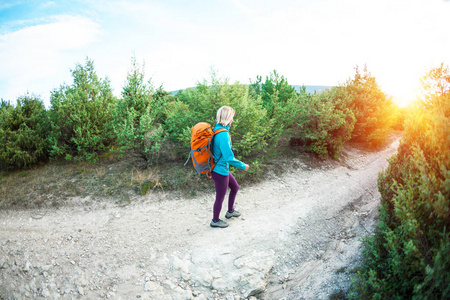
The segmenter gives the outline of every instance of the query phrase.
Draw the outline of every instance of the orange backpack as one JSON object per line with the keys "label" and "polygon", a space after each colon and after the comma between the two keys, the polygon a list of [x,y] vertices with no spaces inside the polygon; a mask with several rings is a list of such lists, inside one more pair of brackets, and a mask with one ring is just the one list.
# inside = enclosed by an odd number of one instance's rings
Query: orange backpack
{"label": "orange backpack", "polygon": [[188,159],[185,164],[186,165],[191,157],[192,157],[194,167],[199,174],[208,174],[212,171],[215,166],[214,159],[212,152],[212,143],[214,135],[228,130],[222,128],[214,131],[209,123],[204,122],[200,122],[195,125],[192,129],[191,142],[191,148],[190,153]]}

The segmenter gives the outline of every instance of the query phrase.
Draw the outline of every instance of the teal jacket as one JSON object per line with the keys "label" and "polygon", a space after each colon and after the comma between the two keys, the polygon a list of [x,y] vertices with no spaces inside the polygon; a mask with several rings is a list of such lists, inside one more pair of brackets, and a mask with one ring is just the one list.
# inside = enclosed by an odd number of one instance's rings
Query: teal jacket
{"label": "teal jacket", "polygon": [[245,170],[246,164],[235,158],[232,149],[232,145],[231,138],[229,133],[230,127],[229,125],[225,126],[219,123],[215,125],[214,131],[221,128],[224,128],[228,131],[224,132],[221,132],[214,136],[213,143],[213,152],[215,164],[213,171],[221,175],[228,176],[229,174],[229,165]]}

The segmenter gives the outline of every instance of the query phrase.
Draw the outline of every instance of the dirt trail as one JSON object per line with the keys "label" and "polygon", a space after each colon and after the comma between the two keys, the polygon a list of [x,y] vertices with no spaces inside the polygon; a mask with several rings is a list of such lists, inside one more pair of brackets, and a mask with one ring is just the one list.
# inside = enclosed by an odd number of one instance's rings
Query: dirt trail
{"label": "dirt trail", "polygon": [[[360,237],[372,233],[379,196],[376,183],[378,172],[388,165],[386,159],[396,152],[398,144],[397,140],[383,150],[375,153],[368,153],[353,149],[346,149],[346,163],[328,162],[317,168],[310,168],[300,160],[295,162],[299,167],[254,186],[241,186],[236,202],[236,209],[242,212],[242,217],[230,220],[227,229],[210,228],[214,194],[204,194],[194,199],[185,199],[174,193],[154,192],[134,200],[131,205],[123,207],[105,204],[75,205],[57,209],[0,211],[0,298],[85,299],[107,298],[116,299],[236,299],[256,298],[261,299],[328,299],[329,295],[340,291],[345,294],[349,287],[351,271],[358,262],[360,251]],[[90,199],[72,199],[85,204]],[[220,218],[224,218],[226,207],[225,203]]]}

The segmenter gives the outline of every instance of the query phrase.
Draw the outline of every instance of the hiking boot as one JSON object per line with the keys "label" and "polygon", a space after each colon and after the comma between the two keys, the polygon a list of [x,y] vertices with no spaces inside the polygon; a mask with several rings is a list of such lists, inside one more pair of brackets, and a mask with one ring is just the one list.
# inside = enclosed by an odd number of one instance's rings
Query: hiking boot
{"label": "hiking boot", "polygon": [[238,217],[242,214],[241,213],[235,210],[232,211],[234,212],[230,212],[228,210],[225,216],[228,220],[229,219],[233,217]]}
{"label": "hiking boot", "polygon": [[228,227],[228,223],[224,221],[219,219],[216,223],[213,219],[211,222],[210,225],[212,227],[216,227],[223,228]]}

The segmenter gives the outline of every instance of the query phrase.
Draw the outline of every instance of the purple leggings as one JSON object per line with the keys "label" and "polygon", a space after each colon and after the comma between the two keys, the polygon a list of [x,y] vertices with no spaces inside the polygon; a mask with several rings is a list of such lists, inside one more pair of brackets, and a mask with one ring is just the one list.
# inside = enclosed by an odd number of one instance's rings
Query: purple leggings
{"label": "purple leggings", "polygon": [[223,202],[227,191],[228,187],[230,188],[228,203],[228,211],[232,212],[234,209],[234,204],[237,193],[239,189],[239,186],[236,180],[230,172],[228,176],[221,175],[215,172],[211,172],[215,185],[216,195],[216,199],[214,204],[213,213],[213,220],[218,221]]}

